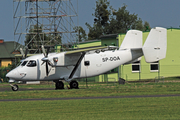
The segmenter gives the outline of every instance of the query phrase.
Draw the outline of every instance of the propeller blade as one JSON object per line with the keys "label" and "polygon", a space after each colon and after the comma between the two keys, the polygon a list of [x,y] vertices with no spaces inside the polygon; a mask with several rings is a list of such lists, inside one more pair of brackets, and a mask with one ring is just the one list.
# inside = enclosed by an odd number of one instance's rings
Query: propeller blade
{"label": "propeller blade", "polygon": [[48,47],[47,50],[46,56],[47,58],[50,48],[51,47]]}
{"label": "propeller blade", "polygon": [[44,58],[40,59],[44,62],[40,65],[44,65],[42,64],[46,63],[46,75],[47,77],[49,73],[48,64],[51,65],[52,65],[50,61],[48,59],[48,55],[50,48],[50,47],[47,48],[47,52],[45,52],[45,49],[43,45],[42,44],[42,49],[44,56]]}
{"label": "propeller blade", "polygon": [[25,56],[22,48],[20,48],[20,51],[22,55],[22,58],[26,57]]}
{"label": "propeller blade", "polygon": [[46,75],[47,77],[49,73],[48,70],[48,62],[46,62]]}
{"label": "propeller blade", "polygon": [[27,47],[25,53],[25,59],[27,57],[28,49]]}
{"label": "propeller blade", "polygon": [[42,47],[41,46],[44,56],[46,56],[45,50],[43,44]]}
{"label": "propeller blade", "polygon": [[40,65],[42,65],[46,62],[42,61],[44,62]]}

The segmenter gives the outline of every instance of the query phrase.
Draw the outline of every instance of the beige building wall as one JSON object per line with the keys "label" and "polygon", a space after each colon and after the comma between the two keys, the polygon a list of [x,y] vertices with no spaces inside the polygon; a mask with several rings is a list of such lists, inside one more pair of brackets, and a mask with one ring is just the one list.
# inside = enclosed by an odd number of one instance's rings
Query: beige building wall
{"label": "beige building wall", "polygon": [[12,61],[9,59],[4,59],[2,60],[1,61],[1,67],[7,67],[9,65],[7,64],[12,64]]}

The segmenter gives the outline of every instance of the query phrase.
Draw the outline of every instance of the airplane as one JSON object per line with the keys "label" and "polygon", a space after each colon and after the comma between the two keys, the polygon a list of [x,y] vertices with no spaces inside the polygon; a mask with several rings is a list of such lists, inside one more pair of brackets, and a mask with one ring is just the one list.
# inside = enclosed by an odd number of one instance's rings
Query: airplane
{"label": "airplane", "polygon": [[25,58],[20,65],[6,74],[6,76],[9,80],[9,82],[13,91],[18,91],[19,88],[17,84],[11,84],[18,81],[51,81],[55,82],[55,89],[64,89],[64,82],[69,82],[70,88],[75,89],[79,89],[79,84],[75,79],[79,78],[83,78],[95,76],[105,73],[121,65],[128,64],[141,60],[141,56],[145,55],[144,56],[147,63],[155,62],[165,58],[167,49],[167,29],[160,27],[152,28],[143,46],[142,45],[142,31],[136,30],[129,30],[126,34],[124,39],[120,47],[110,46],[97,47],[93,48],[79,50],[69,51],[57,53],[49,53],[49,47],[45,53],[44,45],[42,48],[43,53]]}

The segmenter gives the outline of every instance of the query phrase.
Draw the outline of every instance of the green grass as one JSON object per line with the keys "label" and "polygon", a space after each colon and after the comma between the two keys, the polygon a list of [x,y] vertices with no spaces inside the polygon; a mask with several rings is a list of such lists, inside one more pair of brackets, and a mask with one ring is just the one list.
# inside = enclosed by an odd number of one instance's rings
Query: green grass
{"label": "green grass", "polygon": [[[180,97],[150,97],[146,98],[118,98],[96,99],[88,99],[68,100],[36,101],[28,101],[0,102],[0,120],[9,120],[13,119],[18,120],[35,120],[55,120],[53,119],[62,120],[72,119],[77,120],[92,120],[101,119],[105,120],[114,119],[151,119],[179,119],[180,117],[179,110],[180,112]],[[8,99],[41,98],[51,98],[74,97],[78,97],[101,96],[117,96],[140,95],[157,95],[176,94],[180,94],[180,82],[156,83],[127,83],[124,85],[119,85],[116,83],[101,83],[89,84],[87,89],[85,83],[80,83],[80,89],[71,89],[57,90],[53,90],[54,84],[44,85],[19,85],[20,89],[27,88],[25,89],[34,88],[51,88],[52,90],[38,90],[16,91],[17,92],[10,91],[6,91],[0,92],[0,99]],[[6,87],[11,87],[7,84],[0,84],[0,89]]]}
{"label": "green grass", "polygon": [[[89,86],[87,89],[85,86],[80,86],[80,89],[71,89],[57,90],[53,90],[54,89],[54,85],[19,85],[20,89],[25,88],[52,88],[52,90],[36,90],[19,91],[13,92],[15,91],[8,91],[0,92],[0,99],[14,99],[33,98],[52,98],[71,97],[80,97],[99,96],[117,96],[136,95],[156,95],[163,94],[161,95],[170,94],[180,94],[180,83],[175,83],[133,83],[122,85],[114,85],[113,83],[111,84],[103,84],[101,83],[93,86]],[[0,88],[2,87],[1,85]]]}
{"label": "green grass", "polygon": [[77,120],[94,120],[101,119],[105,120],[118,119],[116,120],[123,119],[163,119],[161,120],[170,119],[179,119],[180,117],[179,110],[180,112],[180,97],[161,97],[159,98],[130,98],[102,99],[96,99],[74,100],[70,100],[48,101],[32,101],[10,102],[1,102],[1,106],[0,119],[3,120],[12,120],[10,119],[19,120],[35,120],[33,119],[40,120],[55,120],[53,119],[62,120],[72,120],[70,119]]}

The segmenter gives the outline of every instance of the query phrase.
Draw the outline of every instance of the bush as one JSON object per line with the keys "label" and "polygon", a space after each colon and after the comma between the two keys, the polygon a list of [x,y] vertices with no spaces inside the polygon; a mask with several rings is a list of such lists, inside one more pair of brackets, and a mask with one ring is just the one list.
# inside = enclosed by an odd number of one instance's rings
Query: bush
{"label": "bush", "polygon": [[0,81],[3,82],[8,82],[8,78],[7,80],[6,75],[12,68],[9,66],[7,67],[1,67],[0,70]]}

